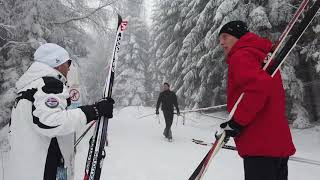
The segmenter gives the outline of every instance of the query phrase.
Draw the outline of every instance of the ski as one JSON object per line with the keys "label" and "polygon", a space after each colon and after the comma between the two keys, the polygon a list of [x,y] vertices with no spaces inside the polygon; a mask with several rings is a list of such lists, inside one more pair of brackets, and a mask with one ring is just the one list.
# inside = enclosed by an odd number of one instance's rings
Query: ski
{"label": "ski", "polygon": [[[105,152],[104,148],[106,143],[108,123],[108,118],[100,117],[96,122],[96,124],[93,135],[91,139],[86,163],[85,168],[84,180],[99,180],[100,178],[103,161],[105,156]],[[118,58],[118,54],[120,47],[120,41],[122,38],[122,34],[126,28],[128,21],[123,21],[120,15],[118,15],[118,22],[116,38],[110,65],[108,76],[106,77],[103,95],[103,97],[111,97],[112,93],[112,89],[114,80],[114,75],[116,67],[116,63]]]}
{"label": "ski", "polygon": [[213,110],[220,111],[220,109],[224,109],[226,108],[226,104],[221,104],[223,105],[219,105],[205,108],[194,109],[188,110],[183,110],[179,112],[182,113],[187,113],[196,112],[209,110]]}
{"label": "ski", "polygon": [[273,77],[277,71],[281,66],[291,51],[302,36],[311,23],[314,18],[320,7],[320,0],[316,0],[312,7],[308,10],[301,22],[300,22],[298,27],[294,30],[291,36],[287,42],[285,44],[279,53],[273,59],[274,64],[270,67],[269,68],[267,63],[263,69],[268,71],[267,72]]}
{"label": "ski", "polygon": [[[192,143],[193,142],[196,144],[204,146],[213,146],[214,143],[206,142],[202,140],[196,139],[192,139]],[[236,150],[237,150],[236,147],[228,145],[225,145],[225,143],[222,147],[223,149]]]}
{"label": "ski", "polygon": [[303,0],[293,16],[293,17],[288,24],[285,29],[280,36],[276,42],[275,42],[270,51],[266,57],[264,61],[266,63],[263,69],[264,71],[268,67],[275,55],[278,51],[281,45],[284,41],[300,16],[302,13],[307,4],[308,4],[309,0]]}
{"label": "ski", "polygon": [[202,160],[193,173],[189,178],[189,180],[199,180],[202,178],[206,171],[212,159],[223,146],[225,145],[226,141],[226,135],[224,131],[216,140],[212,145],[212,146],[209,151],[206,155]]}
{"label": "ski", "polygon": [[[310,164],[320,166],[320,161],[313,160],[300,157],[292,156],[288,158],[290,159],[289,160],[302,163]],[[196,139],[192,139],[192,143],[193,142],[196,144],[206,146],[213,146],[213,143],[203,141],[203,140]],[[237,148],[234,146],[227,145],[223,145],[222,148],[225,149],[236,151],[237,151]]]}
{"label": "ski", "polygon": [[[308,2],[308,0],[303,0],[298,9],[291,20],[288,24],[271,50],[272,53],[267,55],[265,59],[267,61],[262,70],[265,70],[273,77],[288,55],[294,47],[314,18],[320,6],[320,0],[316,0],[312,7],[307,11],[304,17],[297,27],[293,28]],[[208,166],[210,161],[215,154],[221,148],[225,145],[226,140],[217,139],[207,154],[200,163],[189,179],[190,180],[200,180],[205,172]],[[235,104],[230,113],[227,120],[230,120],[233,116],[236,110],[238,105],[241,101],[245,93],[242,93]],[[278,55],[277,53],[279,50],[285,39],[291,32],[293,32],[291,36],[281,49],[280,53]],[[270,68],[269,66],[272,59],[274,62]],[[217,146],[218,141],[222,141],[221,142],[218,147]],[[215,153],[210,152],[215,151]],[[225,132],[222,133],[225,134]]]}
{"label": "ski", "polygon": [[209,146],[213,145],[213,143],[203,141],[203,140],[196,139],[192,139],[192,143],[193,142],[200,145]]}
{"label": "ski", "polygon": [[[293,17],[288,24],[285,29],[282,33],[278,39],[274,44],[271,50],[271,52],[277,52],[279,50],[280,46],[283,42],[285,38],[289,33],[292,28],[302,13],[309,1],[310,0],[303,0],[293,16]],[[270,57],[271,60],[274,57]],[[269,65],[268,63],[267,66]]]}
{"label": "ski", "polygon": [[157,115],[154,113],[150,114],[149,114],[138,117],[138,119],[139,119],[147,117],[154,115]]}

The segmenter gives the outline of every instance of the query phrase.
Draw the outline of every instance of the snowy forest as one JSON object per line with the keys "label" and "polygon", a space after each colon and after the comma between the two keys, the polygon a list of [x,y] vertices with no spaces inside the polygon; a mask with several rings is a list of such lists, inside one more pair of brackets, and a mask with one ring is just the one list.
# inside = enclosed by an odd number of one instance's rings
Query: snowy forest
{"label": "snowy forest", "polygon": [[[111,56],[115,38],[117,13],[121,14],[124,19],[128,21],[128,27],[124,34],[117,65],[115,83],[113,93],[117,108],[129,106],[145,106],[154,107],[164,82],[168,82],[176,93],[178,98],[180,109],[188,109],[201,108],[219,105],[226,103],[226,83],[227,67],[223,53],[218,41],[218,33],[221,26],[232,20],[241,20],[247,23],[251,31],[269,39],[275,42],[294,14],[301,0],[155,0],[97,0],[93,1],[81,0],[60,0],[56,1],[36,0],[0,0],[0,128],[8,124],[15,96],[15,83],[33,62],[33,54],[39,45],[48,42],[56,43],[68,50],[79,70],[83,104],[96,101],[101,97],[109,60]],[[320,12],[317,16],[288,57],[281,69],[287,100],[287,115],[291,124],[297,128],[306,128],[317,122],[320,118]]]}

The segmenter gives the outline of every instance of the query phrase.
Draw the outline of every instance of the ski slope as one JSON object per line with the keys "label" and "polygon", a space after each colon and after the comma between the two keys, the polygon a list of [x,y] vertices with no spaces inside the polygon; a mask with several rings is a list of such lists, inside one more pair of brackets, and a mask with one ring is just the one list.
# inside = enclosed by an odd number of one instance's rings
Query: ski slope
{"label": "ski slope", "polygon": [[[183,118],[174,116],[174,122],[172,127],[174,142],[169,142],[163,137],[162,133],[165,125],[162,114],[160,112],[160,122],[155,115],[139,119],[139,117],[148,114],[156,112],[153,108],[137,107],[127,107],[115,112],[114,118],[109,121],[109,145],[106,149],[106,156],[103,167],[101,179],[116,180],[187,180],[209,149],[209,147],[194,144],[190,139],[195,138],[211,141],[214,139],[214,133],[217,127],[222,121],[195,113],[186,115],[185,121],[185,125],[182,125]],[[236,152],[222,149],[213,160],[203,180],[212,180],[216,179],[225,180],[244,180],[242,160]],[[310,129],[300,130],[296,129],[292,130],[294,140],[297,150],[296,156],[307,158],[320,161],[320,127],[318,126]],[[306,164],[289,161],[289,180],[319,180],[320,174],[320,166]],[[75,180],[82,180],[88,148],[88,135],[78,146],[76,158]],[[233,145],[233,141],[228,143]],[[217,115],[224,116],[223,114]]]}

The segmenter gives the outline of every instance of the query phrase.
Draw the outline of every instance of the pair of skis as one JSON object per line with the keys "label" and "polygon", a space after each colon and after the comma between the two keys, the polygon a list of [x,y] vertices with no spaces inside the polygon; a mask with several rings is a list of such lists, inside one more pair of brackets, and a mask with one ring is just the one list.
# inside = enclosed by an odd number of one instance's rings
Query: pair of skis
{"label": "pair of skis", "polygon": [[[290,159],[289,160],[297,162],[309,164],[314,165],[320,166],[320,161],[313,160],[300,157],[292,156],[288,158]],[[203,140],[196,139],[192,139],[192,143],[193,142],[196,144],[204,146],[213,146],[213,143],[203,141]],[[221,148],[235,151],[237,151],[237,148],[235,146],[225,145]]]}
{"label": "pair of skis", "polygon": [[[100,178],[103,161],[105,156],[105,152],[104,148],[107,142],[107,138],[108,118],[104,117],[100,117],[95,123],[95,127],[93,135],[90,141],[89,149],[86,162],[85,169],[84,180],[99,180]],[[122,38],[122,34],[126,28],[127,24],[127,21],[123,21],[120,15],[118,15],[118,23],[115,44],[111,61],[108,75],[106,78],[103,94],[103,97],[111,97],[112,93],[112,89],[114,80],[116,65],[118,58],[118,54],[120,47],[120,42]]]}
{"label": "pair of skis", "polygon": [[[300,5],[293,17],[281,35],[278,40],[274,45],[271,51],[266,58],[267,62],[263,68],[266,71],[273,77],[276,73],[298,41],[301,37],[307,28],[311,23],[320,7],[320,0],[316,0],[312,7],[306,12],[304,17],[297,27],[293,29],[293,27],[302,13],[309,1],[310,0],[303,0]],[[229,137],[225,137],[225,131],[216,140],[212,145],[211,149],[209,151],[200,163],[196,169],[190,177],[189,180],[200,180],[204,175],[212,159],[217,152],[222,148],[223,148],[226,142]],[[230,120],[234,114],[236,110],[238,105],[242,99],[245,94],[242,93],[232,109],[227,119]],[[291,36],[281,49],[279,53],[278,52],[285,39],[290,32]],[[271,60],[273,61],[272,65],[273,66],[269,67]]]}
{"label": "pair of skis", "polygon": [[[214,143],[206,142],[202,140],[196,139],[192,139],[192,143],[193,142],[196,144],[204,146],[213,146]],[[236,147],[228,145],[225,145],[225,143],[222,147],[223,149],[236,150],[237,150]]]}

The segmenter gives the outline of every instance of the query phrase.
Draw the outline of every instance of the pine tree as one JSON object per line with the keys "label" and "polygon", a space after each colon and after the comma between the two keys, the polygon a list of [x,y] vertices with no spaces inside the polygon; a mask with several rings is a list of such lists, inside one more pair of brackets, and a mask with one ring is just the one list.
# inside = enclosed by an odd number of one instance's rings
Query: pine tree
{"label": "pine tree", "polygon": [[[153,11],[152,38],[153,45],[150,50],[150,55],[151,53],[153,63],[150,68],[155,72],[153,79],[153,86],[156,87],[156,91],[153,97],[155,102],[158,95],[162,86],[162,83],[167,82],[172,85],[172,90],[177,90],[182,81],[181,75],[183,59],[178,57],[182,44],[184,36],[184,30],[182,26],[182,22],[184,18],[181,14],[181,9],[183,8],[183,4],[187,5],[188,1],[175,0],[173,1],[160,1],[156,2],[156,9]],[[179,94],[178,95],[178,99],[180,99]]]}
{"label": "pine tree", "polygon": [[117,104],[124,106],[133,105],[147,105],[150,101],[150,92],[152,89],[149,78],[150,76],[150,72],[148,69],[150,62],[148,53],[149,45],[149,32],[146,23],[144,15],[143,1],[139,0],[129,1],[125,3],[126,5],[123,10],[123,13],[128,21],[128,26],[126,31],[123,37],[123,41],[121,45],[121,49],[119,53],[119,60],[117,64],[117,70],[116,74],[114,96]]}
{"label": "pine tree", "polygon": [[[204,107],[212,105],[224,104],[226,101],[226,66],[223,53],[218,43],[218,33],[221,27],[226,23],[233,20],[240,20],[244,21],[249,25],[249,29],[253,32],[270,39],[274,42],[278,37],[292,17],[294,12],[301,1],[279,0],[262,1],[258,0],[251,1],[227,0],[186,0],[181,3],[178,8],[171,7],[169,3],[162,0],[155,12],[153,29],[154,39],[152,50],[155,52],[156,66],[161,68],[159,76],[163,76],[165,80],[169,78],[171,82],[174,82],[174,87],[186,107],[191,108]],[[305,108],[306,104],[304,101],[306,93],[303,81],[298,74],[300,64],[306,57],[313,60],[310,66],[312,69],[313,79],[317,78],[317,71],[319,68],[318,38],[315,38],[319,32],[320,26],[316,26],[319,20],[315,20],[313,27],[313,31],[305,34],[311,38],[301,40],[302,47],[308,47],[313,51],[305,51],[298,46],[292,53],[286,63],[282,68],[282,73],[284,77],[284,84],[287,96],[288,111],[289,119],[295,120],[304,119],[305,122],[299,123],[307,125],[310,118]],[[177,9],[180,13],[180,18],[170,17],[168,12],[176,11]],[[181,34],[172,40],[170,35],[175,33],[178,28]],[[174,29],[167,25],[172,21],[176,22],[176,28]],[[174,58],[165,58],[168,54],[173,55]],[[301,56],[301,54],[308,52],[307,56]],[[179,50],[177,57],[174,50]],[[171,1],[172,5],[177,1]]]}
{"label": "pine tree", "polygon": [[109,43],[114,41],[115,28],[111,32],[106,34],[100,31],[94,31],[90,33],[92,37],[88,44],[90,44],[89,52],[87,56],[79,59],[80,66],[81,70],[80,72],[81,80],[81,87],[83,98],[83,102],[88,103],[93,103],[98,101],[102,96],[106,75],[107,77],[110,60],[111,56],[112,58],[113,43]]}

